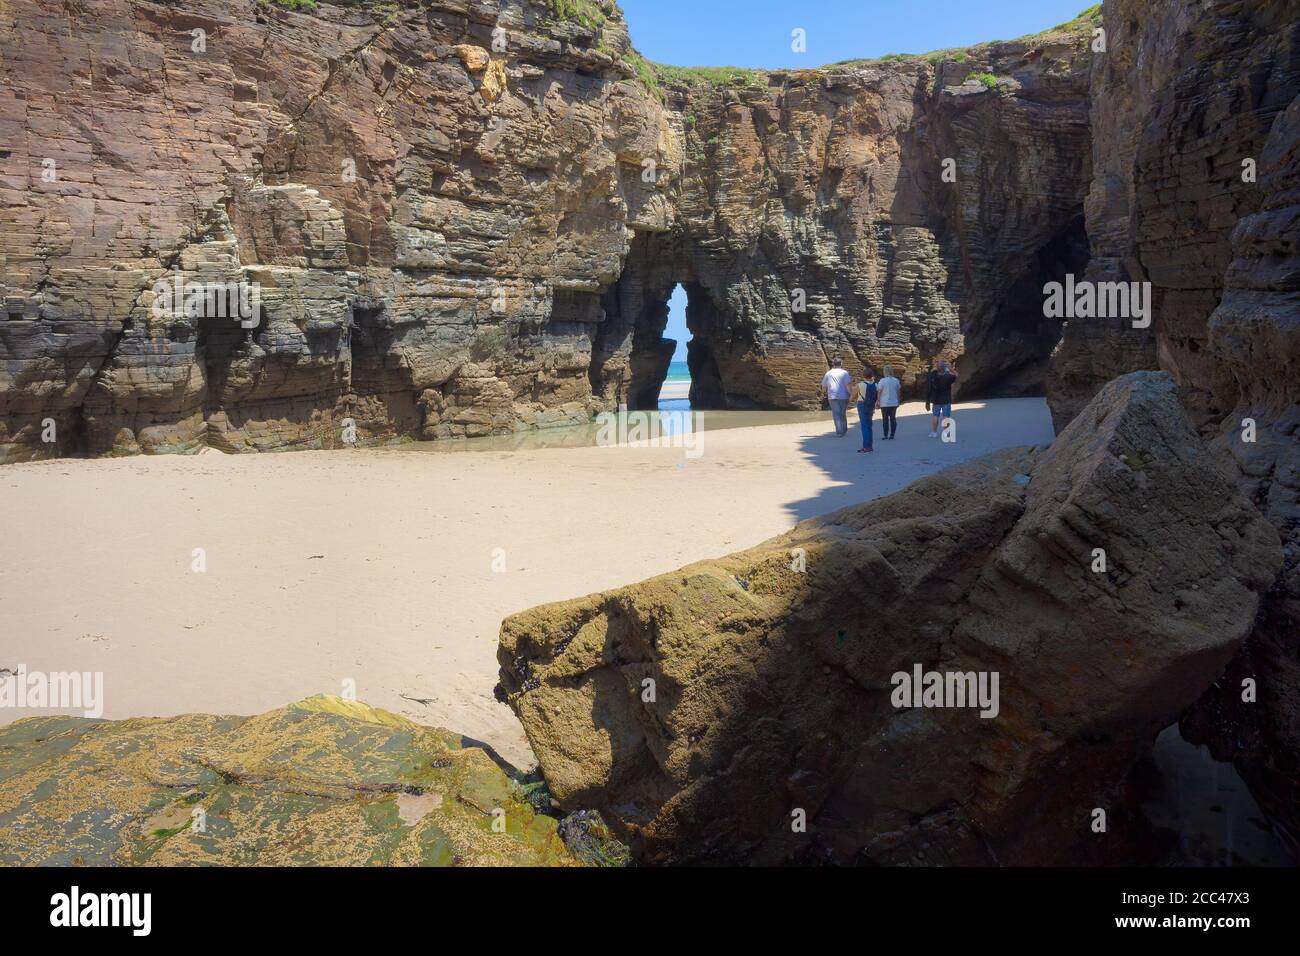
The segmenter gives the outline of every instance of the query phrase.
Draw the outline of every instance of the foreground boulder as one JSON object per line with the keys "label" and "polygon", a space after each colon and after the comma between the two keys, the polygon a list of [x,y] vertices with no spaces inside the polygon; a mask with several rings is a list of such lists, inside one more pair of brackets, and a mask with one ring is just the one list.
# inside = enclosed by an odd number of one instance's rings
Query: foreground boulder
{"label": "foreground boulder", "polygon": [[[255,717],[197,715],[105,721],[71,717],[31,718],[0,728],[0,865],[376,865],[576,865],[557,833],[556,820],[534,813],[521,790],[480,747],[462,747],[459,737],[356,702],[320,696]],[[504,833],[493,828],[494,811],[504,811]]]}
{"label": "foreground boulder", "polygon": [[[1184,416],[1167,375],[1135,372],[1109,384],[1049,448],[1005,451],[926,478],[889,497],[818,518],[753,549],[618,590],[516,614],[503,623],[499,649],[502,689],[523,724],[553,793],[563,806],[597,808],[644,860],[672,862],[1067,863],[1123,859],[1131,811],[1126,781],[1137,757],[1219,674],[1246,633],[1282,559],[1276,534],[1218,471]],[[917,674],[916,699],[903,695]],[[927,674],[943,675],[939,694]]]}

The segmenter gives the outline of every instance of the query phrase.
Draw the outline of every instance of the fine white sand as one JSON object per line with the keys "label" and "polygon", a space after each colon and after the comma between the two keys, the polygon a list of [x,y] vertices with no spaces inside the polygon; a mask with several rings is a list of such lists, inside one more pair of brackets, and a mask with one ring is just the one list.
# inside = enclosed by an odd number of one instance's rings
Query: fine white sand
{"label": "fine white sand", "polygon": [[[340,693],[353,680],[358,699],[487,742],[518,766],[534,763],[521,728],[507,707],[494,700],[496,636],[502,616],[543,603],[619,586],[699,560],[752,546],[803,519],[896,490],[918,477],[998,448],[1051,441],[1050,419],[1041,399],[1017,399],[956,406],[957,443],[928,439],[929,419],[918,404],[903,407],[896,441],[877,441],[874,455],[856,454],[860,438],[855,417],[848,437],[835,438],[829,421],[706,431],[701,456],[689,459],[682,448],[549,448],[472,451],[472,443],[438,443],[383,450],[49,461],[0,467],[0,669],[104,672],[105,718],[189,712],[255,714],[315,693]],[[38,712],[0,708],[0,723]],[[196,547],[205,551],[206,572],[192,571]]]}

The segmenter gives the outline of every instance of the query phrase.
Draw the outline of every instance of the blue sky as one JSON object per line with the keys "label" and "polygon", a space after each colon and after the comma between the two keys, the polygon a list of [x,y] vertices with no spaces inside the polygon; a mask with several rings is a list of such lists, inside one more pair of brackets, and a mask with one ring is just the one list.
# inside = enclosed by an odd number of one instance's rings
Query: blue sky
{"label": "blue sky", "polygon": [[664,337],[675,339],[677,343],[673,361],[686,361],[686,344],[691,336],[685,325],[685,315],[686,297],[684,289],[679,285],[674,290],[669,302],[669,315]]}
{"label": "blue sky", "polygon": [[[793,0],[620,0],[634,46],[650,60],[679,66],[815,67],[846,59],[871,58],[891,53],[921,53],[1034,33],[1069,20],[1090,5],[1089,0]],[[806,31],[807,52],[800,54],[791,50],[791,33],[796,27]]]}
{"label": "blue sky", "polygon": [[[634,46],[650,60],[679,66],[814,67],[848,59],[871,58],[893,53],[921,53],[1034,33],[1069,20],[1090,5],[1086,0],[796,0],[620,0]],[[678,340],[675,360],[684,361],[689,333],[685,327],[685,295],[679,286],[670,301],[670,313],[665,336]],[[807,52],[799,55],[791,50],[791,30],[806,30]]]}

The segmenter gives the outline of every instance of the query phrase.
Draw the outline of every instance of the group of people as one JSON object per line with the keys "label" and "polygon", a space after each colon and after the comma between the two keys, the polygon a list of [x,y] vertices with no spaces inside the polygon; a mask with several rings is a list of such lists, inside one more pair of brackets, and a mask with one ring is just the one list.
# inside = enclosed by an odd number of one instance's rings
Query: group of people
{"label": "group of people", "polygon": [[[863,368],[862,378],[855,385],[851,374],[843,368],[840,357],[833,357],[830,368],[822,379],[821,392],[829,404],[837,435],[843,437],[848,431],[847,411],[851,395],[855,398],[861,426],[863,446],[858,453],[873,453],[873,420],[876,409],[881,412],[883,440],[895,439],[897,428],[897,410],[901,400],[901,384],[891,365],[885,364],[879,380],[870,366]],[[930,438],[938,437],[941,422],[952,417],[952,388],[957,379],[956,372],[947,360],[940,360],[927,376],[926,407],[932,414]]]}

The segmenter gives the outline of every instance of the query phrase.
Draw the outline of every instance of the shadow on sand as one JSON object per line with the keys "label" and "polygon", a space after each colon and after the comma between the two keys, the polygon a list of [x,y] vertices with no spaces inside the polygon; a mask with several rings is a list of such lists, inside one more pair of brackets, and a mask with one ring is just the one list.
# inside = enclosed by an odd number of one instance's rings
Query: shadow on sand
{"label": "shadow on sand", "polygon": [[1017,398],[964,403],[953,406],[954,442],[928,437],[932,419],[920,402],[901,405],[895,439],[882,440],[882,420],[878,413],[873,420],[874,450],[871,454],[858,454],[862,437],[856,411],[850,411],[849,433],[837,438],[827,412],[825,433],[801,439],[800,451],[835,482],[815,496],[785,505],[794,520],[801,520],[894,493],[915,480],[953,465],[1008,447],[1048,444],[1054,437],[1049,411],[1043,398]]}

